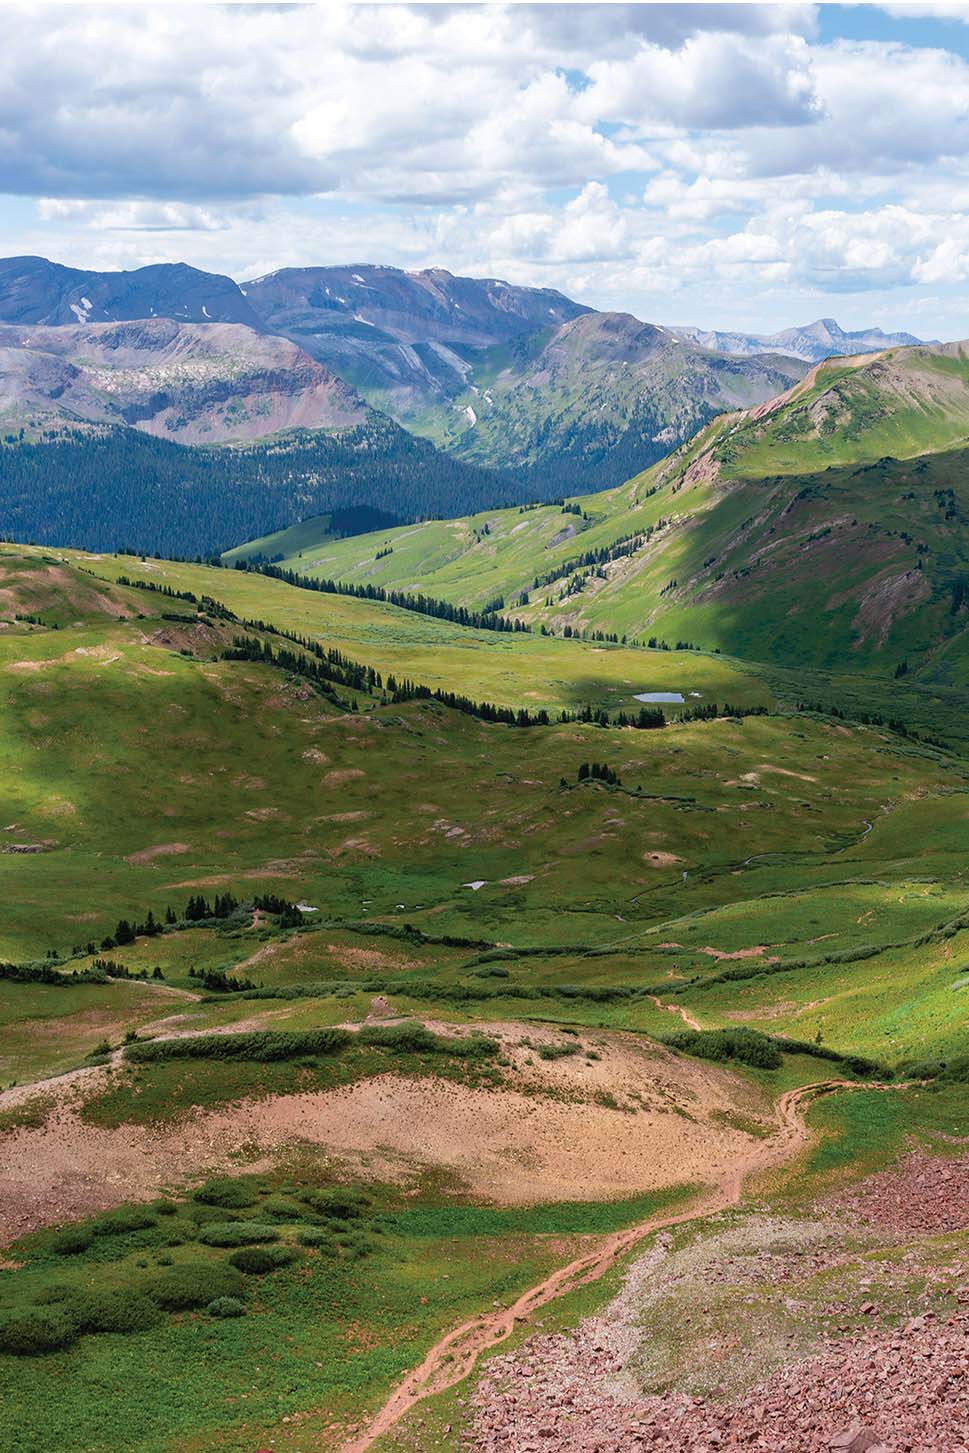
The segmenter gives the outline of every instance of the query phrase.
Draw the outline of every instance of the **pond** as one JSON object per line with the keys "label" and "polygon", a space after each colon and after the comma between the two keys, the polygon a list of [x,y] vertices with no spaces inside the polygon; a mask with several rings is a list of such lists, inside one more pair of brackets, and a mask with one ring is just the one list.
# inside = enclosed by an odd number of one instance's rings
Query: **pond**
{"label": "pond", "polygon": [[681,692],[644,692],[635,695],[634,699],[640,702],[656,704],[683,703],[685,698]]}

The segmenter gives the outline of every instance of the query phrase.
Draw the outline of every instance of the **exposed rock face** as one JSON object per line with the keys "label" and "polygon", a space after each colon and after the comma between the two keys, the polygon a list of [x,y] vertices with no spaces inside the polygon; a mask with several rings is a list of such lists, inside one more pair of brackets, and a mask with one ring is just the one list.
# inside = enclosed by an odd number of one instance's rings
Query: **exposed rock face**
{"label": "exposed rock face", "polygon": [[353,389],[288,340],[258,333],[242,324],[181,323],[165,317],[138,321],[60,326],[0,326],[0,424],[5,430],[91,424],[126,425],[181,443],[212,443],[259,438],[288,428],[341,429],[364,421],[368,408]]}
{"label": "exposed rock face", "polygon": [[387,395],[394,412],[401,417],[433,400],[452,397],[463,389],[469,370],[466,350],[480,350],[556,326],[591,310],[550,289],[516,287],[499,280],[458,277],[440,268],[411,273],[392,267],[361,265],[357,266],[284,269],[242,285],[242,292],[268,328],[293,338],[318,359],[383,398]]}

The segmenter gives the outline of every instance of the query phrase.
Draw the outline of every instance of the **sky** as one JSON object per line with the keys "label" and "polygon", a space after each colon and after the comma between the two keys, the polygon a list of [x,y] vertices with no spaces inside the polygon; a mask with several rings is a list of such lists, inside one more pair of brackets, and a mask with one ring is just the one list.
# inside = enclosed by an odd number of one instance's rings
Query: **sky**
{"label": "sky", "polygon": [[412,269],[430,267],[554,288],[594,307],[629,311],[644,320],[764,332],[826,316],[851,329],[873,325],[937,338],[969,337],[969,0],[965,4],[327,5],[6,5],[0,51],[0,256],[35,253],[78,267],[115,269],[177,259],[242,281],[285,266],[378,262]]}

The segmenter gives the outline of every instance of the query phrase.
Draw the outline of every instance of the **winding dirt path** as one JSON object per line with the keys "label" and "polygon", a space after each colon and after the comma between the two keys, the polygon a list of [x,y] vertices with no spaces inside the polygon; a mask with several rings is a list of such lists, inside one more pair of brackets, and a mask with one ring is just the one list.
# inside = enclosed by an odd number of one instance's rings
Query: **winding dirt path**
{"label": "winding dirt path", "polygon": [[659,996],[650,994],[646,996],[657,1008],[679,1016],[687,1027],[693,1030],[700,1031],[702,1027],[699,1021],[687,1010],[682,1005],[664,1003]]}
{"label": "winding dirt path", "polygon": [[826,1080],[786,1091],[775,1107],[777,1133],[729,1170],[719,1185],[702,1196],[688,1210],[672,1215],[661,1213],[637,1225],[601,1238],[595,1248],[558,1269],[522,1294],[512,1305],[473,1318],[439,1338],[418,1367],[409,1373],[367,1425],[342,1446],[341,1453],[367,1453],[377,1439],[392,1429],[418,1402],[455,1385],[470,1374],[482,1352],[508,1338],[516,1326],[543,1305],[604,1275],[627,1250],[658,1230],[706,1217],[739,1203],[746,1178],[792,1159],[812,1138],[802,1110],[819,1097],[842,1088],[890,1089],[898,1086],[879,1084],[859,1085],[856,1081]]}

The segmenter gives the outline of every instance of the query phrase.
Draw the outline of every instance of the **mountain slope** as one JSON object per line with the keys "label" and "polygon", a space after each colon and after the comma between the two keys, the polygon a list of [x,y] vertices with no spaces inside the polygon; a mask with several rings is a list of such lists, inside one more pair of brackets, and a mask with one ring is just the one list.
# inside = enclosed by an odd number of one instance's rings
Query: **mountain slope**
{"label": "mountain slope", "polygon": [[127,272],[108,272],[70,268],[35,255],[0,259],[0,322],[54,325],[138,320],[165,316],[187,322],[231,322],[258,328],[261,322],[234,281],[226,276],[204,272],[182,263],[150,265]]}
{"label": "mountain slope", "polygon": [[878,327],[846,332],[834,319],[826,318],[804,326],[788,328],[770,335],[755,335],[729,331],[707,330],[697,327],[676,327],[669,330],[678,337],[704,348],[733,355],[745,356],[766,352],[773,352],[796,357],[811,363],[819,362],[828,357],[878,351],[889,347],[918,345],[923,341],[910,334],[902,332],[886,334]]}
{"label": "mountain slope", "polygon": [[460,457],[484,464],[504,463],[515,468],[557,470],[564,488],[583,489],[619,483],[666,454],[720,412],[769,400],[801,375],[803,365],[776,356],[742,360],[708,353],[676,339],[669,331],[621,313],[588,313],[543,333],[481,354],[468,373],[467,386],[447,410],[440,410],[426,422],[431,437]]}
{"label": "mountain slope", "polygon": [[183,324],[162,317],[143,321],[62,326],[0,326],[0,429],[8,433],[24,427],[30,436],[57,425],[119,424],[184,443],[218,442],[262,437],[289,428],[342,429],[362,423],[370,411],[353,389],[287,340],[260,334],[241,324]]}
{"label": "mountain slope", "polygon": [[518,469],[544,485],[556,479],[560,488],[587,490],[622,481],[669,451],[717,412],[770,398],[801,374],[801,366],[788,360],[717,358],[627,314],[599,314],[551,290],[516,288],[500,281],[459,278],[439,269],[418,273],[362,265],[342,268],[286,269],[242,286],[248,300],[271,329],[288,335],[352,383],[375,405],[444,449],[483,466]]}
{"label": "mountain slope", "polygon": [[432,523],[303,550],[293,568],[350,581],[416,589],[471,605],[503,596],[515,615],[537,627],[684,640],[781,665],[910,672],[922,681],[969,683],[969,344],[899,350],[821,365],[810,377],[767,405],[721,417],[675,455],[624,485],[566,507],[489,513],[464,521]]}
{"label": "mountain slope", "polygon": [[469,366],[463,350],[479,350],[547,328],[590,311],[551,289],[516,287],[499,280],[456,277],[442,268],[409,273],[396,268],[361,264],[356,266],[284,269],[241,285],[246,299],[270,330],[294,338],[306,350],[360,388],[372,402],[401,418],[437,398],[449,398],[462,389]]}

